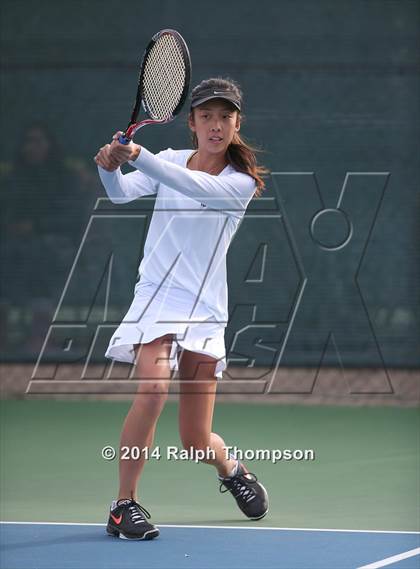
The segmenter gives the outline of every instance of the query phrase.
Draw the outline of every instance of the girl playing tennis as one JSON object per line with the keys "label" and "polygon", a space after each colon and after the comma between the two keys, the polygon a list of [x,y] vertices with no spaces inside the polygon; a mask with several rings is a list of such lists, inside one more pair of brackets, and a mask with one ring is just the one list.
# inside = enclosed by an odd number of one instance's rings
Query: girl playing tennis
{"label": "girl playing tennis", "polygon": [[[195,150],[174,150],[169,148],[155,155],[134,142],[124,146],[118,140],[120,132],[114,135],[113,142],[102,147],[95,158],[101,180],[110,199],[115,203],[124,203],[146,195],[157,195],[153,214],[148,232],[133,301],[126,315],[112,337],[105,355],[113,359],[134,364],[139,387],[122,429],[120,447],[151,448],[158,419],[167,398],[172,370],[178,370],[180,383],[179,410],[180,438],[185,449],[205,451],[203,462],[216,467],[222,493],[230,490],[243,514],[253,520],[261,519],[268,512],[268,497],[265,489],[240,461],[226,453],[224,440],[211,430],[217,382],[226,366],[224,334],[228,319],[226,253],[253,196],[261,194],[264,188],[262,177],[265,169],[257,164],[254,152],[239,136],[242,94],[235,81],[213,77],[202,82],[192,90],[189,119]],[[137,485],[146,460],[142,452],[140,459],[119,459],[120,484],[118,498],[112,501],[107,528],[108,534],[128,539],[151,539],[159,535],[159,530],[149,522],[151,514],[138,502]],[[128,161],[136,170],[123,176],[119,166]]]}

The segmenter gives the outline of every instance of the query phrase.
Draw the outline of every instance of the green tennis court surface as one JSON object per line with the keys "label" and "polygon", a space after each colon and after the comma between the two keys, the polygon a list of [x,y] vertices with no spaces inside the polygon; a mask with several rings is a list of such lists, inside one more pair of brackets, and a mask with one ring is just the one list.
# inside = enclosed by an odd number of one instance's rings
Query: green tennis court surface
{"label": "green tennis court surface", "polygon": [[[315,461],[244,461],[263,483],[270,494],[270,510],[265,519],[251,523],[239,511],[231,495],[219,493],[215,470],[210,466],[182,460],[167,460],[165,450],[169,445],[181,448],[177,427],[177,405],[168,402],[159,420],[154,444],[162,451],[162,459],[148,459],[141,482],[138,500],[152,513],[152,521],[157,524],[226,525],[241,526],[419,531],[419,413],[417,409],[358,407],[313,407],[217,403],[213,428],[230,444],[243,449],[314,449]],[[118,446],[120,430],[130,403],[122,402],[24,400],[1,402],[1,519],[8,521],[106,523],[110,501],[117,492],[118,461],[105,461],[100,450],[106,445]]]}

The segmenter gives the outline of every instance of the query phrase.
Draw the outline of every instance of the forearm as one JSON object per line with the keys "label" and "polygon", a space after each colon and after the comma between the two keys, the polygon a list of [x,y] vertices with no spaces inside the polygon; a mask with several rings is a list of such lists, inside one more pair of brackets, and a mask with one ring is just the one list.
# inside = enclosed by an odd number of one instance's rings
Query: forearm
{"label": "forearm", "polygon": [[211,207],[222,209],[245,209],[254,190],[252,179],[247,176],[242,176],[241,180],[232,176],[214,176],[204,172],[192,170],[165,160],[160,159],[142,146],[136,160],[130,160],[130,164],[150,177],[183,194],[194,199],[205,201]]}
{"label": "forearm", "polygon": [[111,172],[104,169],[98,165],[98,171],[102,184],[105,189],[108,196],[113,203],[125,203],[129,200],[124,190],[124,183],[123,176],[121,172],[120,168]]}
{"label": "forearm", "polygon": [[157,184],[147,176],[137,171],[123,175],[120,168],[110,172],[98,166],[98,172],[102,183],[110,200],[114,203],[120,204],[129,202],[139,197],[146,195],[151,195],[157,192]]}

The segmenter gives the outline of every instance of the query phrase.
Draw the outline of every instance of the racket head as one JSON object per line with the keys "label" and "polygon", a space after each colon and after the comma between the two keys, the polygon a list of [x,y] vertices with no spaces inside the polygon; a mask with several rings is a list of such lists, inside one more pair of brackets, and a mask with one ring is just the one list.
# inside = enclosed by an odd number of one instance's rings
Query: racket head
{"label": "racket head", "polygon": [[171,29],[164,29],[155,34],[144,51],[139,78],[137,97],[130,123],[136,123],[141,106],[152,121],[168,122],[174,118],[181,110],[188,95],[191,76],[191,60],[187,44],[179,32]]}

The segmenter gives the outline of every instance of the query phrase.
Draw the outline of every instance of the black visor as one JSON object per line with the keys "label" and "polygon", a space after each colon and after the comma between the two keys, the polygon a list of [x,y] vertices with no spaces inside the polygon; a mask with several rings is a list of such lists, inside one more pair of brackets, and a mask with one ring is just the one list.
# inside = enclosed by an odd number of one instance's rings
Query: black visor
{"label": "black visor", "polygon": [[236,95],[232,90],[224,89],[207,89],[209,90],[204,90],[197,94],[192,96],[191,105],[191,109],[201,104],[210,100],[219,98],[228,101],[234,105],[240,112],[241,108],[241,102]]}

